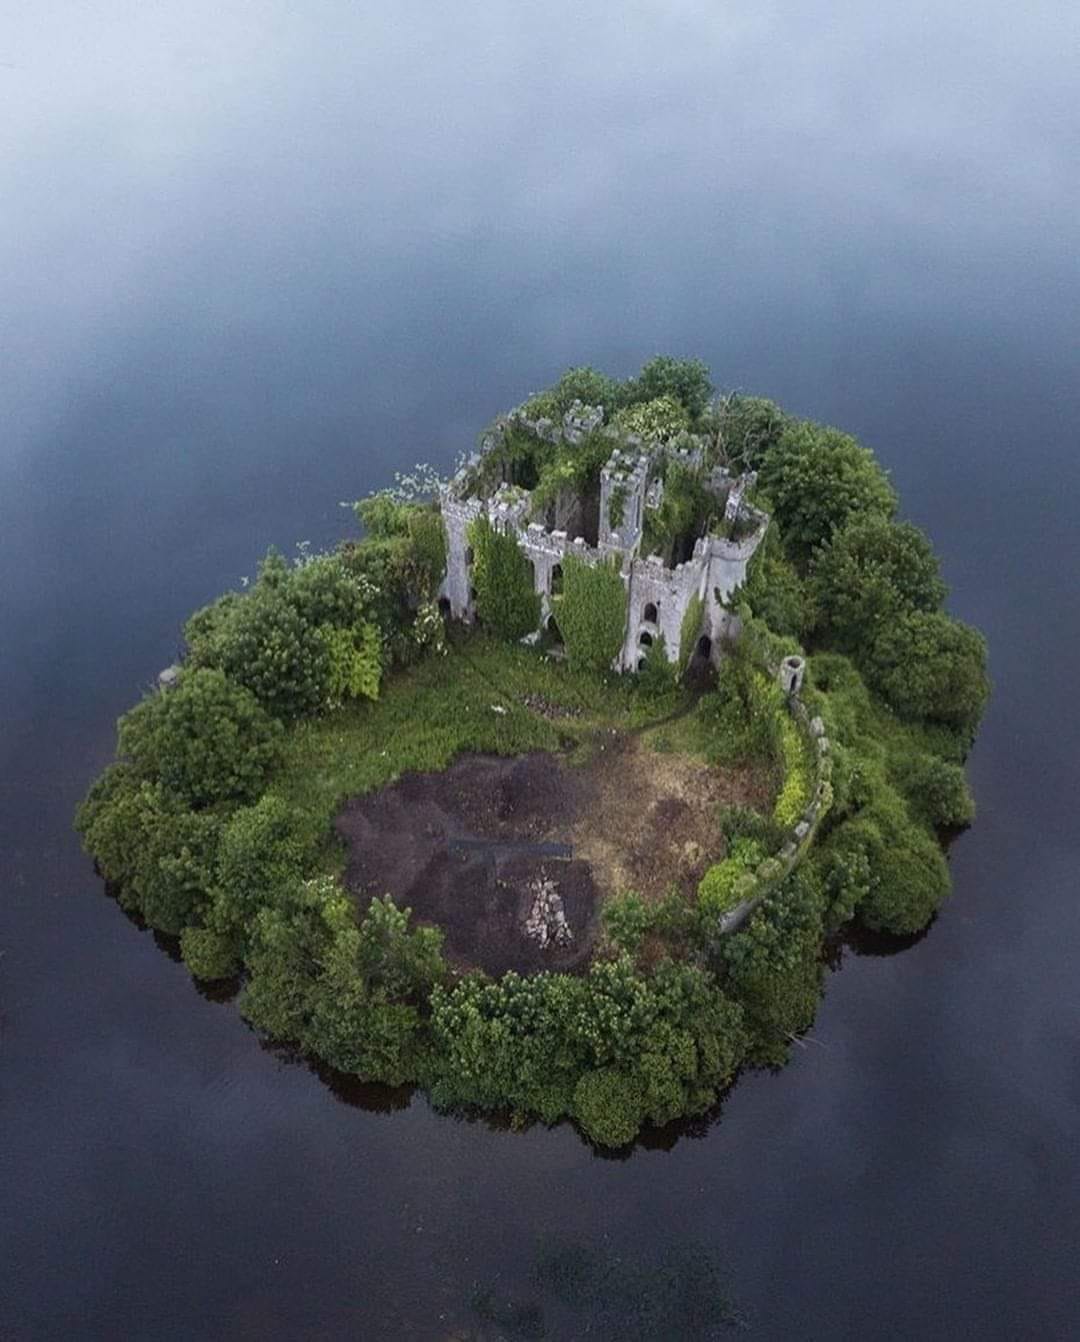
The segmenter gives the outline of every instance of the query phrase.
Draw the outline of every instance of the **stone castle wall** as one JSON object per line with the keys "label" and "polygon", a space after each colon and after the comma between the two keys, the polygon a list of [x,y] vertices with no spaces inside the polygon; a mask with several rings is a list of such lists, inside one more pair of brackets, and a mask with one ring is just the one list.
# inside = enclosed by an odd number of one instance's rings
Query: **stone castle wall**
{"label": "stone castle wall", "polygon": [[[483,514],[504,533],[514,534],[533,569],[535,591],[541,596],[542,624],[549,619],[559,566],[568,552],[591,564],[613,559],[618,562],[627,591],[628,613],[624,644],[616,663],[618,670],[636,670],[649,647],[662,635],[669,660],[679,661],[684,616],[695,597],[704,600],[701,627],[687,633],[688,638],[708,640],[707,655],[715,657],[720,640],[736,636],[738,622],[724,604],[745,578],[747,565],[765,533],[769,518],[741,501],[746,481],[734,479],[721,469],[711,471],[707,484],[725,502],[730,521],[739,515],[756,523],[753,532],[737,542],[711,536],[698,539],[692,557],[671,570],[657,557],[639,557],[646,507],[662,500],[662,488],[648,488],[650,452],[635,439],[613,434],[613,453],[602,471],[597,546],[569,535],[569,528],[580,523],[580,499],[571,491],[561,491],[554,504],[555,528],[528,521],[532,506],[528,492],[503,484],[489,498],[467,497],[471,480],[484,455],[496,448],[501,425],[485,438],[480,455],[472,458],[444,491],[441,507],[447,534],[447,570],[441,593],[454,617],[470,622],[476,617],[468,528]],[[602,412],[577,405],[567,412],[561,429],[550,420],[529,421],[516,411],[505,423],[521,425],[545,441],[578,441],[602,422]],[[701,465],[701,449],[676,449],[674,454],[692,469]]]}

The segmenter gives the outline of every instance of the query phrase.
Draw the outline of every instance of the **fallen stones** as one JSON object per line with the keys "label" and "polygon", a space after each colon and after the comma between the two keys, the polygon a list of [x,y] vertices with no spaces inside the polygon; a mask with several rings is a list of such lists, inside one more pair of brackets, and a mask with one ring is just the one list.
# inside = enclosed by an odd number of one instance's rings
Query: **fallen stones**
{"label": "fallen stones", "polygon": [[539,944],[542,950],[552,946],[568,946],[573,940],[573,933],[566,919],[562,900],[553,881],[548,878],[541,877],[530,882],[529,889],[533,896],[529,911],[524,923],[525,935]]}

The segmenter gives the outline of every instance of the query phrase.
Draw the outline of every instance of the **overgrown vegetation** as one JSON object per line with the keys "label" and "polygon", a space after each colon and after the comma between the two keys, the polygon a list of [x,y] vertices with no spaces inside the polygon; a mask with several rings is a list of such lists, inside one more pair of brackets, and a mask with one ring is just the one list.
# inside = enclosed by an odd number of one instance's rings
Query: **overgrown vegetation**
{"label": "overgrown vegetation", "polygon": [[573,555],[567,555],[563,564],[563,593],[554,599],[555,617],[565,640],[566,649],[572,665],[600,672],[610,669],[622,645],[625,630],[627,603],[626,589],[617,563],[603,562],[593,565]]}
{"label": "overgrown vegetation", "polygon": [[[942,611],[945,592],[928,540],[894,517],[896,494],[869,452],[844,433],[788,418],[771,402],[733,395],[711,405],[708,372],[696,361],[656,358],[628,383],[579,367],[524,407],[531,418],[558,421],[576,402],[605,406],[605,420],[662,440],[689,427],[711,439],[712,460],[760,472],[758,502],[774,519],[736,603],[744,634],[708,692],[692,703],[658,636],[636,677],[610,673],[623,638],[627,595],[618,569],[567,557],[555,609],[569,661],[559,665],[515,643],[540,622],[529,566],[513,540],[481,522],[470,538],[482,631],[450,640],[435,603],[445,565],[445,536],[425,472],[355,505],[366,535],[329,555],[267,556],[252,587],[220,598],[187,621],[187,654],[176,688],[150,696],[120,720],[118,758],[91,787],[75,821],[101,872],[127,911],[178,940],[183,958],[197,978],[241,977],[240,1009],[254,1027],[372,1081],[423,1084],[439,1106],[499,1109],[552,1122],[569,1116],[599,1145],[628,1143],[641,1126],[707,1110],[743,1063],[776,1065],[812,1020],[821,989],[823,940],[854,917],[870,928],[906,935],[926,926],[950,888],[938,832],[970,823],[975,811],[962,766],[988,695],[983,639]],[[408,910],[376,898],[361,911],[340,884],[331,821],[344,799],[385,786],[406,771],[441,769],[463,750],[505,753],[585,747],[597,731],[642,726],[659,717],[663,732],[725,766],[768,765],[774,782],[772,804],[761,812],[731,807],[718,818],[728,849],[692,889],[649,901],[628,890],[604,905],[602,948],[585,974],[487,977],[448,968],[439,929],[414,925]],[[596,431],[572,446],[512,432],[489,468],[553,501],[565,484],[593,487],[611,441]],[[646,541],[673,560],[716,505],[693,473],[672,459]],[[776,683],[777,664],[809,647],[804,703],[830,741],[826,766]],[[805,859],[789,872],[782,849],[811,800],[816,770],[831,801]],[[700,599],[687,609],[680,642],[688,656],[705,614]],[[745,922],[725,935],[722,919],[738,907]]]}

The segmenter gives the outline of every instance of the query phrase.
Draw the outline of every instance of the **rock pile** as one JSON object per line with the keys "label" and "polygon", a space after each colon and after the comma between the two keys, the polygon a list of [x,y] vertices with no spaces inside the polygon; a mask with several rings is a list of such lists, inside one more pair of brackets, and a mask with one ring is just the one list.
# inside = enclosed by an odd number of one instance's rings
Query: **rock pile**
{"label": "rock pile", "polygon": [[567,922],[562,901],[554,882],[547,878],[538,878],[530,882],[529,889],[534,897],[524,924],[525,935],[537,941],[543,950],[550,945],[561,946],[569,945],[573,939],[573,933]]}

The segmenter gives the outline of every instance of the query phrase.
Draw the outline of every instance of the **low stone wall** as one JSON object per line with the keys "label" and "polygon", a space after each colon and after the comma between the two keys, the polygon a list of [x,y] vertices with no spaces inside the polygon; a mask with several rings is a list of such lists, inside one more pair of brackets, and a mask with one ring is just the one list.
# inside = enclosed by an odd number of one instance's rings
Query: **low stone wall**
{"label": "low stone wall", "polygon": [[768,893],[787,877],[801,861],[811,847],[818,829],[832,802],[832,762],[829,743],[821,717],[811,718],[797,691],[788,697],[788,706],[804,736],[810,751],[814,777],[811,799],[798,821],[788,833],[784,843],[776,856],[766,859],[753,871],[740,878],[734,887],[740,901],[720,918],[720,931],[725,934],[735,931],[744,925]]}

